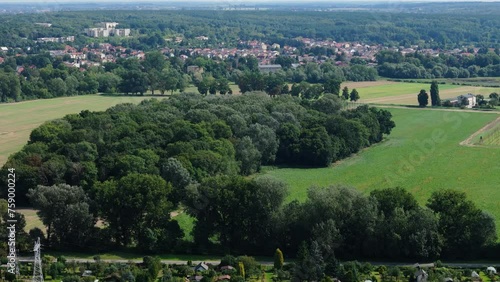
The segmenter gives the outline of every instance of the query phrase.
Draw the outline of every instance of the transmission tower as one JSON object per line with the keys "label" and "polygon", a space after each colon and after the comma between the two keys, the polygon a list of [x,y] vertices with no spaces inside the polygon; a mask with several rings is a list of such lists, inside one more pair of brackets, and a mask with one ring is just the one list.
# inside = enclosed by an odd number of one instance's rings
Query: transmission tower
{"label": "transmission tower", "polygon": [[34,258],[33,275],[32,282],[44,282],[42,270],[41,251],[41,248],[40,239],[39,237],[35,243],[34,250]]}

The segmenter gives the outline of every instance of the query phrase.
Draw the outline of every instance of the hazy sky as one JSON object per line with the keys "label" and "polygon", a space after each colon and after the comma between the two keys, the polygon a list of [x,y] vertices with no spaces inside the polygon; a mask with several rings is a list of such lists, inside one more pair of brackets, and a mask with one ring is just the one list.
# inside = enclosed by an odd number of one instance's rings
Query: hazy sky
{"label": "hazy sky", "polygon": [[[217,4],[220,3],[229,3],[233,4],[252,3],[288,3],[292,2],[299,3],[310,3],[327,2],[331,3],[340,2],[344,3],[355,2],[380,2],[384,3],[391,2],[459,2],[500,2],[500,0],[464,0],[460,1],[454,0],[384,0],[378,1],[356,0],[291,0],[293,1],[287,0],[238,0],[195,0],[191,2],[204,2]],[[165,3],[186,2],[181,0],[113,0],[73,0],[75,1],[67,0],[0,0],[0,3],[34,3],[38,4],[49,3],[55,3],[96,2],[104,3],[109,2],[161,2]]]}

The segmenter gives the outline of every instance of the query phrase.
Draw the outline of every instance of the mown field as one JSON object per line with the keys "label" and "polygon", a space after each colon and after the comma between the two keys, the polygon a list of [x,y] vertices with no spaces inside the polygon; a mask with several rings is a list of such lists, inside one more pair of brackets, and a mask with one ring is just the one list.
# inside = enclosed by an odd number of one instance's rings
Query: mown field
{"label": "mown field", "polygon": [[500,235],[500,206],[498,202],[500,195],[500,165],[498,161],[500,156],[500,148],[468,147],[459,145],[459,143],[484,126],[498,117],[498,114],[439,111],[427,111],[412,109],[389,109],[393,115],[397,126],[387,140],[331,167],[327,168],[302,169],[298,168],[266,168],[268,174],[283,180],[289,184],[290,190],[289,201],[295,199],[302,200],[306,198],[308,187],[313,185],[324,186],[335,184],[344,184],[353,186],[365,193],[375,189],[400,186],[413,193],[421,204],[425,203],[433,191],[449,188],[464,191],[479,207],[486,210],[495,216]]}
{"label": "mown field", "polygon": [[100,111],[120,103],[138,103],[143,100],[151,97],[137,97],[86,95],[84,96],[68,97],[44,100],[37,100],[18,103],[6,104],[0,104],[0,166],[6,162],[9,155],[20,150],[26,143],[32,130],[44,122],[50,120],[63,117],[67,114],[78,113],[83,110]]}
{"label": "mown field", "polygon": [[[350,89],[356,88],[358,91],[361,98],[359,102],[368,103],[388,104],[411,105],[418,105],[417,99],[417,95],[421,89],[425,89],[430,95],[430,84],[426,83],[413,83],[403,82],[381,81],[377,81],[373,82],[354,82],[344,83],[342,87],[346,86]],[[439,87],[441,99],[452,98],[456,97],[460,95],[469,93],[486,95],[486,97],[493,92],[500,92],[500,88],[490,87],[466,86],[447,84],[440,84]]]}

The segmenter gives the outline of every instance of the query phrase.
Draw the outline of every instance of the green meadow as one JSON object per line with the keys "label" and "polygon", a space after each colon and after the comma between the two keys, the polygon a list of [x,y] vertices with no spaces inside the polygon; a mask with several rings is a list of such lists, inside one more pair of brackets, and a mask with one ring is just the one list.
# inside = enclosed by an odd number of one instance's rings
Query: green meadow
{"label": "green meadow", "polygon": [[469,198],[475,202],[478,206],[494,215],[497,226],[500,226],[500,206],[498,202],[500,195],[500,147],[485,148],[460,146],[459,143],[484,126],[498,117],[498,114],[439,111],[428,111],[409,109],[391,109],[396,125],[391,135],[384,141],[328,168],[266,168],[264,173],[274,176],[288,183],[290,188],[289,201],[297,199],[301,201],[305,200],[308,188],[314,185],[323,187],[334,184],[343,184],[355,187],[365,193],[378,189],[397,186],[405,188],[413,194],[421,204],[425,204],[432,192],[442,189],[454,189],[466,192]]}

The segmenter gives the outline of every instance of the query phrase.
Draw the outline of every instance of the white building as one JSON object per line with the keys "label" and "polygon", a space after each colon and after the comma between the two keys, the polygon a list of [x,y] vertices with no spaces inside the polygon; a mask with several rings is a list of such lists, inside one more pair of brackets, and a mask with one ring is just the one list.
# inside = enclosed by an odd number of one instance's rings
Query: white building
{"label": "white building", "polygon": [[115,27],[119,24],[115,22],[105,22],[100,24],[100,27],[94,28],[88,28],[84,30],[87,35],[87,36],[94,37],[101,37],[118,36],[125,37],[130,35],[131,30],[129,29],[118,29]]}
{"label": "white building", "polygon": [[476,106],[476,96],[474,94],[468,93],[470,94],[462,95],[458,96],[457,99],[462,105],[463,103],[461,102],[465,100],[463,99],[467,99],[468,103],[469,104],[465,106],[468,108],[471,108],[475,106]]}

